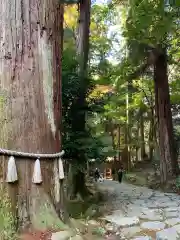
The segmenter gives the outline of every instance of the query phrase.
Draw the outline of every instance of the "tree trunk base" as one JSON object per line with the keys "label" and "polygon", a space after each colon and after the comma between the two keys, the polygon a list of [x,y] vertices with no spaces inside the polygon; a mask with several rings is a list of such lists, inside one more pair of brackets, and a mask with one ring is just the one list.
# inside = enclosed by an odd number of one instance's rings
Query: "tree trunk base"
{"label": "tree trunk base", "polygon": [[41,230],[45,230],[50,227],[55,226],[59,219],[54,207],[49,197],[44,191],[44,189],[39,186],[38,187],[34,186],[32,187],[35,188],[31,190],[33,190],[30,197],[31,197],[32,203],[30,210],[30,218],[32,226],[33,227],[34,227]]}
{"label": "tree trunk base", "polygon": [[30,192],[28,196],[19,196],[17,197],[17,201],[18,207],[16,212],[17,226],[19,231],[22,232],[32,230],[34,229],[44,231],[48,229],[58,229],[62,227],[63,223],[60,219],[57,212],[56,213],[55,207],[50,197],[46,192],[45,194],[44,188],[41,186],[32,185],[31,191]]}
{"label": "tree trunk base", "polygon": [[[6,179],[4,179],[4,186],[7,191],[11,204],[12,213],[15,220],[17,226],[17,230],[21,232],[27,232],[28,230],[35,229],[45,231],[43,230],[58,228],[58,230],[62,224],[63,226],[64,217],[66,213],[65,209],[64,198],[64,191],[63,187],[62,182],[59,182],[57,167],[57,161],[51,162],[46,162],[41,160],[41,164],[42,174],[43,179],[42,184],[38,184],[32,183],[33,170],[34,166],[32,163],[32,160],[24,159],[15,162],[18,170],[18,181],[14,183],[5,183]],[[4,164],[6,164],[8,160],[4,160]],[[6,172],[4,172],[4,176],[6,176]],[[48,169],[48,172],[45,170]],[[25,168],[23,168],[25,164]],[[26,169],[26,171],[23,170]]]}
{"label": "tree trunk base", "polygon": [[85,183],[85,173],[83,173],[83,172],[79,170],[79,171],[72,176],[72,180],[73,186],[72,193],[70,197],[71,199],[72,200],[76,198],[78,193],[79,193],[79,194],[82,198],[83,199],[87,198],[88,196],[92,195],[92,194],[87,187]]}

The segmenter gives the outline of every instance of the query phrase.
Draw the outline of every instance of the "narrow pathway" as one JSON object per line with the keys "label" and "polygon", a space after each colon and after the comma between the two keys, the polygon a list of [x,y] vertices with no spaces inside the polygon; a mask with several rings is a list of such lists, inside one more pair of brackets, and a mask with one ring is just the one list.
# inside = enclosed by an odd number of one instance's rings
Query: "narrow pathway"
{"label": "narrow pathway", "polygon": [[105,193],[107,200],[105,204],[107,209],[111,211],[104,216],[105,221],[109,222],[109,227],[113,227],[118,236],[117,240],[118,239],[147,240],[173,240],[180,239],[180,196],[176,194],[170,193],[165,193],[158,191],[152,190],[145,187],[140,187],[125,183],[119,184],[118,182],[107,180],[106,179],[103,183],[99,183],[99,188]]}

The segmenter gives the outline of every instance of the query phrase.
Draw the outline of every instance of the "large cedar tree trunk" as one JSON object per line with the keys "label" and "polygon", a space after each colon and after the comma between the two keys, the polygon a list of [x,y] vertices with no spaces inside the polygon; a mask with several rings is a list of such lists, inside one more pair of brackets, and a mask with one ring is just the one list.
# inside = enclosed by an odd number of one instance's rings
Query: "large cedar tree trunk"
{"label": "large cedar tree trunk", "polygon": [[[112,145],[113,151],[116,152],[117,149],[116,140],[117,126],[114,124],[113,123],[111,120],[109,124],[110,130],[109,128],[110,132],[110,133],[112,141]],[[114,166],[117,171],[117,154],[115,153],[114,158]]]}
{"label": "large cedar tree trunk", "polygon": [[139,122],[140,126],[140,140],[141,138],[140,142],[141,140],[140,146],[141,144],[140,150],[141,148],[141,161],[145,160],[146,156],[145,148],[144,133],[144,119],[143,112],[141,109],[140,114],[140,121],[139,119],[140,123]]}
{"label": "large cedar tree trunk", "polygon": [[155,145],[157,145],[156,128],[156,123],[155,125],[156,119],[154,111],[154,107],[151,107],[150,118],[149,136],[149,140],[148,138],[149,144],[149,157],[150,161],[153,160],[153,156],[154,150]]}
{"label": "large cedar tree trunk", "polygon": [[121,147],[121,127],[119,123],[118,128],[118,160],[120,164],[121,160],[121,155],[120,151]]}
{"label": "large cedar tree trunk", "polygon": [[[76,100],[73,107],[73,111],[72,130],[74,134],[74,137],[85,134],[86,130],[86,96],[88,88],[87,71],[88,64],[89,46],[89,38],[90,16],[90,12],[91,0],[81,0],[79,6],[79,16],[77,34],[77,54],[79,62],[79,77],[81,82],[79,91],[79,95]],[[73,189],[73,198],[79,193],[83,197],[90,194],[85,185],[85,175],[84,171],[79,168],[75,172],[72,177]],[[73,160],[75,164],[82,165],[86,166],[86,161],[85,152],[81,149],[77,149],[77,153],[75,155]]]}
{"label": "large cedar tree trunk", "polygon": [[118,160],[117,157],[116,151],[117,149],[116,140],[117,126],[114,124],[113,123],[111,120],[109,123],[109,128],[112,141],[112,148],[115,153],[114,154],[114,158],[112,167],[115,172],[115,174],[113,174],[113,180],[117,179],[116,178],[116,174],[118,170],[117,161]]}
{"label": "large cedar tree trunk", "polygon": [[166,183],[168,179],[168,177],[172,177],[172,175],[177,173],[178,169],[178,166],[176,158],[175,160],[174,141],[172,121],[172,117],[170,101],[169,86],[168,82],[167,67],[167,58],[166,51],[165,51],[160,55],[158,56],[155,62],[154,69],[155,96],[156,110],[158,121],[159,134],[160,156],[161,156],[160,163],[161,181],[162,183]]}
{"label": "large cedar tree trunk", "polygon": [[[38,153],[52,153],[60,151],[60,139],[59,126],[60,122],[61,84],[61,59],[62,27],[62,16],[61,12],[62,8],[58,0],[0,0],[1,9],[0,14],[0,89],[2,101],[0,112],[0,147],[20,151]],[[34,224],[37,229],[45,220],[50,219],[49,215],[57,216],[53,206],[59,202],[60,196],[60,190],[59,181],[57,178],[57,160],[45,160],[41,161],[41,168],[43,177],[43,181],[42,185],[38,186],[32,183],[32,176],[34,164],[34,160],[16,158],[18,173],[18,184],[8,184],[8,188],[13,205],[14,212],[16,215],[20,229],[25,229]],[[8,160],[1,156],[1,163],[4,159],[6,164]],[[16,212],[16,206],[18,207]]]}

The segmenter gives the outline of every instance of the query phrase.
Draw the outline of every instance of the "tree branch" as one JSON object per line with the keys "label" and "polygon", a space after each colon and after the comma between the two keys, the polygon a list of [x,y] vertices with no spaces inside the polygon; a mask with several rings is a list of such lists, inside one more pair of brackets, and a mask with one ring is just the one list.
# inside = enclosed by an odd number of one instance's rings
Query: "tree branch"
{"label": "tree branch", "polygon": [[150,53],[149,51],[149,55],[146,61],[147,62],[141,65],[141,66],[128,76],[127,80],[129,81],[137,78],[146,71],[149,66],[154,65],[155,62],[159,55],[162,54],[158,49],[153,49]]}

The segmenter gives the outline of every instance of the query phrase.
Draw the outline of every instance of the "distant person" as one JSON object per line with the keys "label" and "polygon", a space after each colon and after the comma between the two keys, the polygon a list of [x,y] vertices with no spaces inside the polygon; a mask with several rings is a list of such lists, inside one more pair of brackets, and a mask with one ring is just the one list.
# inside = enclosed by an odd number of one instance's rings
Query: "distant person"
{"label": "distant person", "polygon": [[103,174],[100,174],[99,181],[100,182],[104,182],[104,178]]}
{"label": "distant person", "polygon": [[112,176],[113,180],[115,180],[115,176],[116,172],[114,168],[112,170]]}
{"label": "distant person", "polygon": [[96,168],[94,173],[94,177],[96,182],[98,181],[100,177],[100,173],[98,169],[99,168]]}
{"label": "distant person", "polygon": [[91,169],[89,174],[91,178],[92,176],[93,178],[94,174],[93,169],[92,171]]}
{"label": "distant person", "polygon": [[124,170],[122,164],[118,171],[118,180],[120,184],[122,181],[123,174]]}

